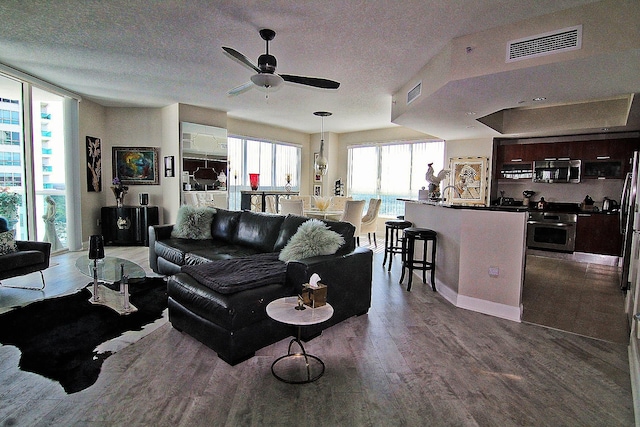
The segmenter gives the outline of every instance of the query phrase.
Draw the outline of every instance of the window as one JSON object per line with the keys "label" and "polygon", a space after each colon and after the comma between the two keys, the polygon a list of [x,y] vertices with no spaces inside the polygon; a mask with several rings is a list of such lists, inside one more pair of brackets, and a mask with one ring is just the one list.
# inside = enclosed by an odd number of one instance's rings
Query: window
{"label": "window", "polygon": [[404,202],[398,201],[397,198],[417,198],[418,191],[427,185],[425,178],[428,163],[432,163],[435,170],[443,169],[444,159],[444,141],[423,142],[383,144],[365,146],[355,146],[348,149],[349,186],[348,192],[354,199],[365,200],[372,198],[381,198],[382,202],[379,215],[393,217],[404,214]]}
{"label": "window", "polygon": [[249,173],[260,173],[260,181],[259,188],[263,190],[273,190],[284,191],[287,183],[287,176],[289,176],[292,191],[299,191],[299,183],[301,148],[293,145],[277,142],[272,142],[236,137],[228,137],[229,175],[229,194],[230,198],[229,206],[232,210],[240,207],[240,191],[250,189],[249,178]]}
{"label": "window", "polygon": [[[70,153],[77,149],[77,99],[66,91],[54,87],[31,76],[21,75],[15,77],[12,69],[8,74],[0,73],[0,193],[10,195],[4,197],[5,201],[0,208],[0,216],[6,217],[17,238],[25,240],[51,241],[53,252],[71,246],[77,248],[82,246],[81,240],[79,207],[68,207],[66,202],[72,194],[79,195],[78,179],[73,179],[70,186],[68,179],[73,174],[78,175],[78,171],[69,172],[65,166]],[[52,205],[55,209],[55,216],[45,217]],[[73,245],[69,245],[69,235],[73,236]],[[32,112],[25,110],[31,105]],[[0,72],[5,68],[0,63]],[[37,86],[42,83],[47,89]],[[14,202],[15,194],[20,199]]]}

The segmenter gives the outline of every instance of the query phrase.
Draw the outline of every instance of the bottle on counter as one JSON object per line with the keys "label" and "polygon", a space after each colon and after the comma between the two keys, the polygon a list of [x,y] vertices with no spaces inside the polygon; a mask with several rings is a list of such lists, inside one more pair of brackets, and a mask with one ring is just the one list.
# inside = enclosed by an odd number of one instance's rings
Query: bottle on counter
{"label": "bottle on counter", "polygon": [[545,197],[541,197],[537,204],[537,208],[541,210],[543,210],[546,208],[547,204],[547,203],[544,198]]}

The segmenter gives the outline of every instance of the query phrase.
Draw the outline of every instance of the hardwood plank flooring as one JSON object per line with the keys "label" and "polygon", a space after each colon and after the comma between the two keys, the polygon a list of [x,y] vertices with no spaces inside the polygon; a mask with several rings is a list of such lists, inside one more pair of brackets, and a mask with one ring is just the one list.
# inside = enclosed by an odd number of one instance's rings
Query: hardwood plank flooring
{"label": "hardwood plank flooring", "polygon": [[[22,426],[246,426],[296,425],[323,426],[353,425],[362,426],[514,426],[518,425],[583,426],[631,426],[634,422],[626,344],[598,340],[525,323],[516,323],[453,307],[416,276],[411,293],[398,283],[400,268],[397,256],[390,273],[382,266],[381,243],[374,257],[373,305],[368,314],[341,322],[306,344],[307,351],[320,357],[326,364],[325,376],[308,385],[287,385],[276,380],[269,369],[274,358],[285,353],[289,338],[259,350],[254,358],[232,367],[220,360],[214,352],[186,334],[176,331],[165,321],[141,339],[123,347],[106,360],[98,381],[90,388],[68,396],[57,383],[19,369],[19,351],[11,346],[0,346],[0,424]],[[72,291],[88,284],[88,278],[77,273],[72,265],[80,253],[68,253],[54,257],[56,265],[45,272],[48,284],[44,294],[0,288],[0,307]],[[108,248],[107,255],[117,254],[143,265],[148,272],[147,248]],[[23,283],[40,278],[36,275],[13,281]]]}

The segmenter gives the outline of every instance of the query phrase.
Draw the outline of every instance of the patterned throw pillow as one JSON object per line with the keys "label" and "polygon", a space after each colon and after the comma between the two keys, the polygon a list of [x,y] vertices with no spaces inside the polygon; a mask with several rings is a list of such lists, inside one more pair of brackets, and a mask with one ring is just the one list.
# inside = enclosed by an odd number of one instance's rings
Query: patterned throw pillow
{"label": "patterned throw pillow", "polygon": [[0,255],[3,255],[19,251],[14,238],[14,232],[11,230],[4,232],[0,233]]}
{"label": "patterned throw pillow", "polygon": [[282,250],[279,256],[280,260],[286,262],[293,260],[299,260],[320,255],[329,255],[334,254],[345,241],[341,235],[329,229],[325,223],[316,219],[311,219],[301,224],[297,231]]}
{"label": "patterned throw pillow", "polygon": [[179,208],[176,221],[171,234],[172,237],[189,239],[212,239],[211,226],[216,210],[208,207],[196,207],[188,205],[184,205]]}

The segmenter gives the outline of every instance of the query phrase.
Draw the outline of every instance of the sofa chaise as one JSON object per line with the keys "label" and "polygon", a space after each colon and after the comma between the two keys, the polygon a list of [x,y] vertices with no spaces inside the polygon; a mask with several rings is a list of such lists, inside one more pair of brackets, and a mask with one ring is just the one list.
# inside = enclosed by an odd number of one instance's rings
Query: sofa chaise
{"label": "sofa chaise", "polygon": [[[256,350],[294,334],[291,326],[278,323],[267,316],[265,308],[269,302],[282,297],[300,295],[303,286],[315,272],[328,287],[327,300],[334,308],[334,314],[330,320],[304,329],[302,339],[307,340],[320,334],[322,330],[353,316],[366,314],[371,304],[372,264],[372,251],[367,248],[356,248],[354,241],[355,226],[347,222],[323,221],[327,228],[345,239],[335,253],[281,262],[278,256],[298,230],[309,218],[292,215],[285,216],[265,213],[216,209],[211,222],[210,237],[195,239],[172,237],[173,225],[149,226],[149,262],[154,272],[167,275],[169,319],[173,327],[192,336],[217,352],[218,356],[229,364],[234,365],[253,356]],[[254,284],[253,279],[245,281],[242,285],[225,286],[225,276],[218,276],[218,271],[226,269],[240,276],[245,273],[266,279]],[[219,287],[213,288],[208,279]],[[266,267],[266,276],[260,276]],[[278,271],[269,273],[269,267]]]}

